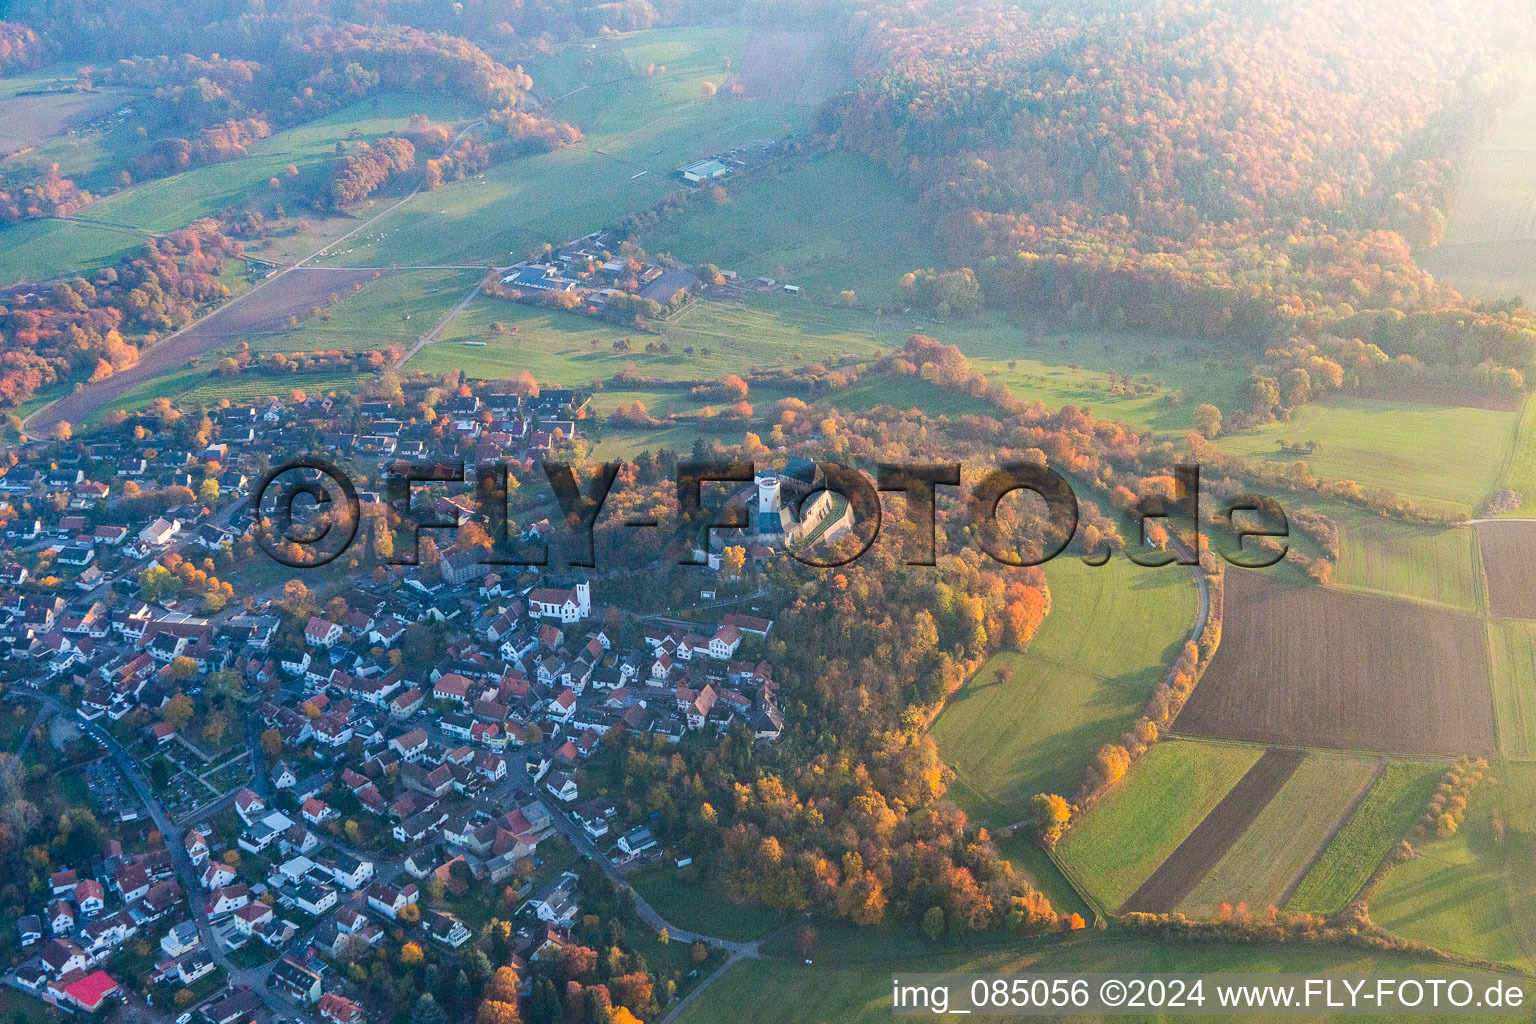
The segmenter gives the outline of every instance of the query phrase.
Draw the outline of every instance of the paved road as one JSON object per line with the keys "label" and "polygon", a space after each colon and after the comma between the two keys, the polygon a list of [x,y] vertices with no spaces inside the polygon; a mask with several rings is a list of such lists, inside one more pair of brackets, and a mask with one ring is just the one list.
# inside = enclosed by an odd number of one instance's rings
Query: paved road
{"label": "paved road", "polygon": [[[170,818],[152,786],[132,756],[105,730],[93,722],[80,722],[82,730],[103,746],[138,795],[164,839],[179,880],[184,890],[191,915],[204,945],[216,963],[225,970],[232,986],[247,985],[277,1014],[292,1014],[292,1007],[266,988],[265,981],[270,967],[240,969],[232,963],[214,936],[204,903],[199,873],[186,851],[183,832]],[[68,709],[51,696],[20,691],[38,700],[55,713],[69,713]]]}
{"label": "paved road", "polygon": [[[724,949],[737,958],[758,958],[761,940],[743,943],[695,932],[669,922],[635,891],[634,904],[637,913],[655,932],[665,928],[670,939],[691,943],[697,941]],[[559,807],[551,809],[551,822],[581,852],[596,862],[617,886],[632,889],[624,875],[597,847],[582,829]]]}

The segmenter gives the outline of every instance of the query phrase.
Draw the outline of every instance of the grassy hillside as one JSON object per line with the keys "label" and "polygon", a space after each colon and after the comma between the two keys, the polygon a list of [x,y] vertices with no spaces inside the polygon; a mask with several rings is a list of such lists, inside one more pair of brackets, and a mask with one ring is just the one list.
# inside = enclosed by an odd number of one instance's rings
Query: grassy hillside
{"label": "grassy hillside", "polygon": [[[647,333],[573,313],[549,310],[487,296],[475,299],[445,330],[441,336],[409,362],[407,369],[434,372],[460,367],[469,376],[491,379],[513,377],[526,368],[541,382],[563,385],[584,384],[610,377],[631,366],[641,375],[658,381],[711,380],[757,367],[793,366],[846,353],[872,353],[876,346],[868,336],[824,321],[813,308],[790,303],[761,307],[710,301],[697,302]],[[645,352],[646,345],[665,342],[669,353]],[[614,342],[628,341],[630,351],[615,351]],[[466,341],[485,345],[465,346]]]}
{"label": "grassy hillside", "polygon": [[51,277],[100,268],[141,246],[149,233],[172,231],[244,201],[292,162],[301,174],[318,172],[334,155],[335,143],[353,137],[372,137],[403,128],[411,113],[424,112],[441,121],[459,121],[466,109],[455,100],[419,95],[384,95],[346,108],[316,122],[276,134],[251,146],[248,156],[144,182],[94,202],[79,212],[77,221],[30,221],[0,229],[0,283]]}
{"label": "grassy hillside", "polygon": [[1497,769],[1498,779],[1475,792],[1462,827],[1452,837],[1416,843],[1417,857],[1397,867],[1380,887],[1371,906],[1371,918],[1395,933],[1452,952],[1530,968],[1533,959],[1531,912],[1536,908],[1536,878],[1530,870],[1536,850],[1536,774],[1529,766],[1505,766]]}
{"label": "grassy hillside", "polygon": [[[842,150],[790,162],[785,168],[727,184],[728,202],[722,206],[696,204],[641,237],[645,248],[653,254],[666,253],[691,264],[710,262],[748,278],[764,276],[801,286],[807,297],[832,302],[843,290],[853,290],[857,305],[868,308],[900,301],[899,282],[904,273],[934,264],[934,242],[922,225],[922,216],[886,169]],[[908,230],[892,233],[892,223],[909,224]]]}
{"label": "grassy hillside", "polygon": [[1496,486],[1510,453],[1516,416],[1514,412],[1353,398],[1335,398],[1299,407],[1291,422],[1267,424],[1252,430],[1219,438],[1217,443],[1224,451],[1253,458],[1293,462],[1297,457],[1279,453],[1281,440],[1320,442],[1317,452],[1303,459],[1317,477],[1354,480],[1363,487],[1387,487],[1431,509],[1471,514]]}
{"label": "grassy hillside", "polygon": [[932,730],[942,756],[963,783],[960,799],[976,816],[993,826],[1020,821],[1036,792],[1071,793],[1093,752],[1128,729],[1180,646],[1193,622],[1197,598],[1189,573],[1174,566],[1148,570],[1119,557],[1097,569],[1065,556],[1049,563],[1046,570],[1052,601],[1051,611],[1027,652],[996,654],[965,684],[935,722]]}
{"label": "grassy hillside", "polygon": [[1536,152],[1536,93],[1528,93],[1521,101],[1511,106],[1482,138],[1465,161],[1439,245],[1417,255],[1422,267],[1463,293],[1492,301],[1522,295],[1528,302],[1536,293],[1536,279],[1531,270],[1536,250],[1536,192],[1528,170]]}
{"label": "grassy hillside", "polygon": [[[657,29],[594,45],[589,68],[576,52],[561,60],[553,72],[564,92],[551,100],[552,115],[579,126],[587,138],[575,147],[497,165],[472,178],[417,197],[385,222],[357,236],[329,258],[350,265],[478,263],[508,264],[524,257],[531,247],[576,238],[660,201],[679,184],[673,172],[691,160],[753,142],[778,138],[807,120],[811,107],[765,99],[704,98],[703,82],[721,80],[725,61],[740,62],[750,33],[739,27]],[[541,93],[552,90],[540,85],[540,68],[535,64],[531,73]]]}

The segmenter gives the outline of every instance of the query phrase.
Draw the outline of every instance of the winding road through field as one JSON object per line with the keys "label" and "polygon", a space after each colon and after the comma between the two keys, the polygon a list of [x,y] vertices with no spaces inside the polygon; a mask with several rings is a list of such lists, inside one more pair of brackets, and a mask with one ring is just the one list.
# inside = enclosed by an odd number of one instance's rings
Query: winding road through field
{"label": "winding road through field", "polygon": [[[130,390],[186,365],[189,360],[210,352],[229,342],[230,334],[219,329],[218,318],[229,319],[229,311],[284,297],[302,307],[311,291],[299,279],[308,274],[337,272],[368,275],[391,268],[311,268],[306,265],[384,218],[419,195],[423,185],[418,183],[408,194],[340,236],[181,329],[142,350],[137,364],[102,380],[81,387],[28,416],[22,428],[31,434],[46,434],[64,423],[76,424],[87,420],[95,413]],[[444,156],[482,121],[471,122],[445,147]],[[442,323],[432,331],[432,337],[442,330]]]}

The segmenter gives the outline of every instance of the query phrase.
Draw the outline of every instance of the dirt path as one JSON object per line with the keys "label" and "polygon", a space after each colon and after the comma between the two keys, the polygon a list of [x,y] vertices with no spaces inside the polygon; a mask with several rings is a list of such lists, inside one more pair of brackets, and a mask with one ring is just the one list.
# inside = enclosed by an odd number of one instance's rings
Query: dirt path
{"label": "dirt path", "polygon": [[380,271],[366,270],[337,274],[307,269],[294,270],[278,275],[261,285],[260,301],[249,301],[258,289],[241,295],[190,326],[144,349],[135,365],[64,396],[26,420],[24,430],[41,435],[63,421],[77,425],[136,388],[187,366],[192,359],[212,353],[241,339],[278,330],[292,318],[304,319],[313,306],[324,306],[331,294],[350,293],[352,285],[368,282]]}
{"label": "dirt path", "polygon": [[456,306],[429,331],[420,338],[403,356],[395,366],[402,367],[428,344],[434,341],[455,317],[467,307],[480,292],[484,281],[483,277]]}
{"label": "dirt path", "polygon": [[1223,857],[1305,759],[1305,751],[1293,749],[1271,749],[1266,752],[1193,831],[1120,909],[1121,913],[1169,913],[1181,902]]}
{"label": "dirt path", "polygon": [[[244,329],[239,322],[230,322],[230,310],[237,309],[251,320],[269,320],[272,310],[268,303],[276,296],[281,306],[276,315],[283,321],[292,315],[292,295],[307,295],[312,285],[300,279],[324,273],[334,283],[334,272],[317,268],[304,275],[305,265],[381,220],[420,194],[423,185],[418,184],[407,195],[282,271],[141,352],[136,366],[72,392],[29,416],[22,428],[32,434],[43,434],[63,422],[80,423],[136,386],[141,385],[186,364],[189,359],[212,351]],[[468,124],[444,149],[445,155],[481,121]],[[352,271],[371,275],[375,269]],[[284,295],[291,301],[282,304]]]}

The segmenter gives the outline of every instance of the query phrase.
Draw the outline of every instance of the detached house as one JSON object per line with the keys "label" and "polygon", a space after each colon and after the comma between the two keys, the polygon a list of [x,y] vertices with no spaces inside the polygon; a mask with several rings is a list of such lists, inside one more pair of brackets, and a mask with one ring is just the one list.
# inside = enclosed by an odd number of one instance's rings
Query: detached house
{"label": "detached house", "polygon": [[180,523],[174,520],[168,521],[163,518],[157,518],[154,522],[143,528],[137,536],[140,543],[151,548],[158,548],[167,545],[180,531]]}
{"label": "detached house", "polygon": [[309,619],[305,629],[305,639],[311,646],[328,648],[341,640],[344,632],[341,625],[316,616]]}

